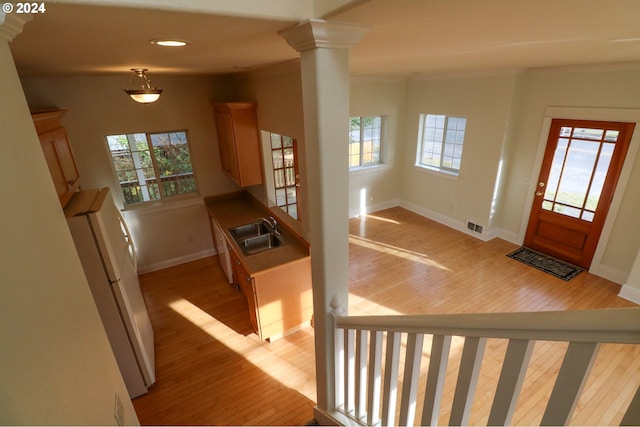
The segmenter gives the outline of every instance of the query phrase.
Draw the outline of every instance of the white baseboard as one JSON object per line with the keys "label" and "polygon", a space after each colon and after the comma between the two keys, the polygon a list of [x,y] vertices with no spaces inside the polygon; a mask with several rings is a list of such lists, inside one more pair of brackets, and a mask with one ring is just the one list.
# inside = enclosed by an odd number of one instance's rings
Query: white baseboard
{"label": "white baseboard", "polygon": [[496,232],[497,236],[498,237],[508,242],[518,245],[522,245],[523,241],[522,241],[517,233],[502,229],[498,229],[497,234]]}
{"label": "white baseboard", "polygon": [[636,304],[640,304],[640,288],[628,284],[622,285],[622,287],[618,295],[620,297]]}
{"label": "white baseboard", "polygon": [[593,274],[619,284],[623,284],[627,281],[628,274],[620,270],[601,264],[596,265],[592,264],[591,268],[589,269],[589,273]]}
{"label": "white baseboard", "polygon": [[[399,199],[394,199],[378,203],[371,205],[366,206],[367,213],[371,213],[386,209],[392,208],[393,207],[400,206],[400,202]],[[357,209],[351,209],[349,212],[349,218],[359,217],[361,213],[359,208]]]}
{"label": "white baseboard", "polygon": [[481,233],[472,232],[466,228],[466,223],[449,217],[434,211],[425,208],[407,201],[401,200],[399,206],[444,225],[479,239],[483,241],[487,241],[491,240],[497,236],[496,231],[485,231]]}
{"label": "white baseboard", "polygon": [[143,266],[138,266],[138,274],[142,274],[163,269],[188,262],[194,261],[203,258],[215,255],[218,253],[213,249],[208,249],[203,251],[202,251],[163,261],[149,265]]}

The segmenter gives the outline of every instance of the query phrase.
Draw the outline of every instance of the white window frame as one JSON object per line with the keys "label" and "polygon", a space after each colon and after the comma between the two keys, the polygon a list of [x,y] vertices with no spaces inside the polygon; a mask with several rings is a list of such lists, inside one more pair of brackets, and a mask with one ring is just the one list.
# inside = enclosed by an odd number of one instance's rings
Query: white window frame
{"label": "white window frame", "polygon": [[[382,115],[378,115],[374,116],[350,116],[349,119],[350,123],[353,118],[360,118],[360,122],[359,136],[357,142],[359,145],[359,160],[358,165],[351,166],[351,153],[349,153],[349,169],[352,173],[354,171],[365,170],[374,168],[378,168],[384,165],[384,150],[386,142],[386,116]],[[371,162],[363,164],[363,144],[365,127],[363,126],[362,121],[367,118],[380,119],[379,133],[378,135],[379,141],[378,158],[376,162]],[[351,135],[349,135],[349,143],[351,146]]]}
{"label": "white window frame", "polygon": [[[198,188],[196,176],[193,165],[192,151],[188,132],[185,128],[179,130],[175,130],[156,132],[139,132],[115,134],[105,136],[106,147],[110,157],[112,171],[117,185],[120,189],[120,197],[122,198],[123,206],[126,208],[151,204],[174,198],[180,199],[186,196],[198,195]],[[152,136],[166,134],[174,134],[177,133],[183,133],[185,138],[191,169],[191,173],[183,174],[169,175],[178,186],[181,180],[186,178],[193,181],[193,190],[171,195],[168,195],[162,183],[163,179],[161,175],[157,159],[153,147]],[[121,182],[119,178],[118,173],[111,148],[109,142],[109,137],[118,137],[123,136],[127,138],[130,153],[135,166],[134,172],[139,185],[143,201],[128,202]],[[144,135],[146,142],[149,155],[151,160],[154,177],[145,177],[144,174],[140,157],[140,151],[135,148],[135,135]],[[157,180],[157,198],[152,198],[149,192],[149,188],[147,181]]]}
{"label": "white window frame", "polygon": [[[459,115],[427,114],[420,114],[418,138],[415,166],[456,176],[460,173],[467,123],[467,117]],[[425,144],[440,144],[439,149],[437,153],[439,158],[438,164],[427,163],[423,163],[422,160],[424,154]],[[453,135],[449,134],[452,129],[448,125],[452,119],[465,121],[461,130],[457,125]],[[442,120],[442,126],[427,128],[428,119],[431,115],[437,121]],[[458,160],[458,166],[453,165],[449,167],[445,162],[444,158],[450,158],[454,160]],[[458,139],[461,131],[462,137]],[[447,156],[447,151],[452,154]],[[432,154],[437,154],[433,150]],[[455,153],[459,150],[459,154]]]}

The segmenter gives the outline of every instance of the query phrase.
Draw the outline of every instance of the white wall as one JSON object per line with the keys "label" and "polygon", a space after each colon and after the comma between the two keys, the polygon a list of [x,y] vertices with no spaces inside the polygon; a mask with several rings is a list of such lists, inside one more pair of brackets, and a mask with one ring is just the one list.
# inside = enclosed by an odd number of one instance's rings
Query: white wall
{"label": "white wall", "polygon": [[366,211],[370,212],[398,205],[401,191],[401,181],[404,157],[405,111],[407,91],[407,82],[403,79],[380,79],[352,78],[350,84],[350,116],[386,116],[385,140],[382,149],[383,166],[375,168],[369,168],[350,172],[349,181],[349,216],[355,216],[360,214],[361,204],[366,205]]}
{"label": "white wall", "polygon": [[[69,110],[62,121],[67,129],[79,168],[82,188],[111,187],[114,195],[120,197],[121,193],[113,173],[109,153],[105,140],[105,135],[139,132],[147,132],[188,129],[191,153],[200,195],[205,196],[238,190],[237,186],[222,173],[212,109],[210,102],[228,98],[231,86],[227,81],[201,77],[166,78],[152,75],[153,83],[164,90],[160,100],[148,107],[134,102],[121,90],[127,85],[129,75],[120,77],[84,77],[24,79],[23,84],[30,108],[60,108]],[[213,253],[213,246],[205,208],[201,199],[177,205],[173,199],[156,203],[152,206],[134,207],[126,211],[125,216],[130,224],[138,252],[138,263],[141,271],[147,271],[198,258]]]}
{"label": "white wall", "polygon": [[138,421],[103,328],[50,177],[19,81],[7,42],[0,38],[0,133],[3,139],[0,160],[0,174],[3,184],[0,191],[4,206],[0,211],[0,271],[3,279],[0,289],[0,425],[113,425],[115,394],[119,395],[124,406],[124,422],[137,425]]}
{"label": "white wall", "polygon": [[[492,220],[493,210],[492,203],[511,111],[515,74],[510,73],[485,76],[444,78],[412,81],[408,83],[405,130],[402,189],[401,196],[404,206],[463,231],[467,220],[483,226],[485,235],[494,232],[487,226],[495,224]],[[462,116],[467,118],[462,160],[459,175],[455,176],[429,171],[415,166],[420,114],[438,114]]]}

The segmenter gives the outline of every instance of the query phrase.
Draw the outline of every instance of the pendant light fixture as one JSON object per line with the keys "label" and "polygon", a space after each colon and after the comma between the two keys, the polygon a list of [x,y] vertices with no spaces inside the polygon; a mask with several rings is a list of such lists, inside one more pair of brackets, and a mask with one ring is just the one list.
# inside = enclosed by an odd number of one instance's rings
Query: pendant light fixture
{"label": "pendant light fixture", "polygon": [[133,76],[130,78],[128,86],[124,91],[135,101],[147,105],[156,101],[159,99],[160,95],[163,91],[162,90],[151,86],[150,81],[145,73],[149,70],[145,68],[132,68],[131,70],[139,80],[138,85],[134,85],[135,89],[130,89],[132,82]]}

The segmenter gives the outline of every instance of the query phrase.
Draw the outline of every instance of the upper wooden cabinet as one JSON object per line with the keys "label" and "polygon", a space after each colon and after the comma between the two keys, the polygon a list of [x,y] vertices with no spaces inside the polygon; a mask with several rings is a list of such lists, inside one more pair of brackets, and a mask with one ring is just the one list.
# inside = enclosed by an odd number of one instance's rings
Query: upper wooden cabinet
{"label": "upper wooden cabinet", "polygon": [[70,143],[67,134],[66,129],[60,124],[60,118],[67,112],[64,110],[58,110],[54,111],[49,111],[32,113],[32,117],[49,169],[57,193],[62,206],[65,206],[79,187],[80,183],[80,178]]}
{"label": "upper wooden cabinet", "polygon": [[256,104],[248,102],[239,102],[235,103],[214,103],[214,112],[222,165],[224,171],[241,187],[261,184],[263,180],[262,162],[257,121]]}

